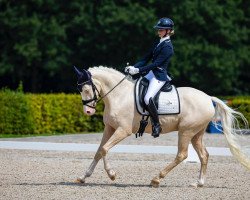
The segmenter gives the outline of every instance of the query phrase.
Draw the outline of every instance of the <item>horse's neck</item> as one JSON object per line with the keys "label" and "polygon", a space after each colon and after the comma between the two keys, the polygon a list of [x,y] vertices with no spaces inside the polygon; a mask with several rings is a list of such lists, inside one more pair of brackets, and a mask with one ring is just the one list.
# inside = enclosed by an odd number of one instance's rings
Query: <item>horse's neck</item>
{"label": "horse's neck", "polygon": [[118,86],[117,84],[125,77],[121,75],[104,73],[98,72],[100,73],[93,73],[93,79],[96,79],[101,85],[101,96],[103,96],[109,93],[103,100],[104,100],[105,106],[116,105],[114,104],[119,104],[119,102],[124,101],[124,98],[129,99],[128,96],[129,95],[130,97],[135,94],[133,92],[134,84],[126,79],[122,81]]}

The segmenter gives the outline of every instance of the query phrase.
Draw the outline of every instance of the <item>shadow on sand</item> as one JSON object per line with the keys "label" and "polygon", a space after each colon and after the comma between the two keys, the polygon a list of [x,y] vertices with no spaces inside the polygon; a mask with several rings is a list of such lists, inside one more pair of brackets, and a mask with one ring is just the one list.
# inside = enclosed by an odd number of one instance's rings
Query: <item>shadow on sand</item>
{"label": "shadow on sand", "polygon": [[[13,184],[11,185],[22,186],[44,186],[48,185],[61,186],[66,186],[85,187],[118,187],[125,188],[129,187],[134,188],[154,188],[150,185],[134,184],[130,184],[112,183],[87,183],[69,182],[57,182],[55,183],[25,183]],[[185,185],[160,185],[159,188],[193,188],[193,187]],[[203,188],[223,189],[235,189],[233,188],[226,187],[220,186],[222,187],[214,186],[204,186]]]}

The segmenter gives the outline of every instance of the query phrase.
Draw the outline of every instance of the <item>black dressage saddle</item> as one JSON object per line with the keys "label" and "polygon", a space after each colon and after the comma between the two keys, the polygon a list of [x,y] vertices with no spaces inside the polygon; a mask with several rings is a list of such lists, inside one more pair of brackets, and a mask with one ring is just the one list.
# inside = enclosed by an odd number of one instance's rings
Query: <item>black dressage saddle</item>
{"label": "black dressage saddle", "polygon": [[[140,80],[139,84],[139,88],[138,93],[140,105],[145,109],[146,109],[146,104],[145,106],[144,98],[147,92],[149,84],[149,80],[144,77],[143,78],[138,80],[139,82]],[[166,82],[160,90],[155,96],[154,98],[154,102],[157,108],[158,108],[158,106],[159,96],[161,92],[170,92],[172,89],[173,88],[171,84],[169,83],[171,82]]]}

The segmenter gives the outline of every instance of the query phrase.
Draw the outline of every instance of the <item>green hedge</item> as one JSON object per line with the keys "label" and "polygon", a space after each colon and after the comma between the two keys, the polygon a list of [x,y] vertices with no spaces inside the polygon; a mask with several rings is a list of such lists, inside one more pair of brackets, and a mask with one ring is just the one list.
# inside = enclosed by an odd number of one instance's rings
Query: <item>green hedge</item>
{"label": "green hedge", "polygon": [[[249,124],[250,122],[250,98],[245,97],[243,98],[236,98],[229,100],[228,101],[228,105],[234,109],[235,110],[240,112],[244,115],[248,122]],[[242,122],[241,123],[242,125]]]}
{"label": "green hedge", "polygon": [[0,134],[28,134],[61,133],[91,132],[103,131],[103,122],[102,118],[103,104],[99,103],[97,107],[97,113],[91,117],[84,115],[81,100],[81,96],[78,94],[24,94],[21,92],[14,92],[9,90],[0,91]]}
{"label": "green hedge", "polygon": [[28,96],[27,96],[20,92],[16,92],[7,90],[0,92],[0,133],[3,134],[28,134],[34,132],[35,128],[34,119],[32,116],[32,112],[30,108]]}
{"label": "green hedge", "polygon": [[[81,101],[81,96],[78,94],[25,94],[19,91],[0,90],[0,134],[13,134],[17,135],[38,134],[68,133],[91,132],[98,132],[103,130],[103,121],[102,117],[104,104],[100,103],[98,105],[96,114],[90,117],[83,114],[83,107]],[[238,111],[244,114],[244,115],[250,123],[250,97],[231,97],[229,98],[223,98],[228,100],[228,105]]]}

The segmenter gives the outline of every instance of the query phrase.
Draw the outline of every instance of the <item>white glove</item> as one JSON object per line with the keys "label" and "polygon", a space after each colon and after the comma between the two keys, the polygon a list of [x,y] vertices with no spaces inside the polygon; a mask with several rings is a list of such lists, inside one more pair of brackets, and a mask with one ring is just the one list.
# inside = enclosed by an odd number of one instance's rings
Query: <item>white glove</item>
{"label": "white glove", "polygon": [[127,72],[131,75],[134,75],[139,73],[139,68],[135,68],[134,66],[129,66],[127,70],[129,71]]}
{"label": "white glove", "polygon": [[124,70],[127,74],[129,72],[129,68],[134,67],[132,66],[128,66],[124,68],[126,69]]}

